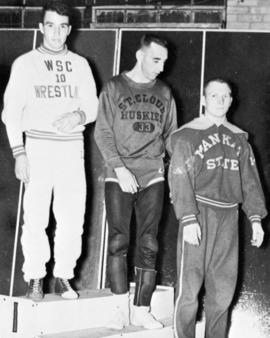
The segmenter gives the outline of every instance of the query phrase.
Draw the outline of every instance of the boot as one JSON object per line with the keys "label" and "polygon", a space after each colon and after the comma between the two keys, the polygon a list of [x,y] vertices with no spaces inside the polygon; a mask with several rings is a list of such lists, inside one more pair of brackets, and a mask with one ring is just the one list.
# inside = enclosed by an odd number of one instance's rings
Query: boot
{"label": "boot", "polygon": [[108,322],[106,325],[107,328],[115,329],[117,330],[121,330],[125,327],[129,325],[129,293],[124,293],[126,294],[118,294],[120,295],[115,294],[112,296],[112,300],[114,309],[113,316]]}
{"label": "boot", "polygon": [[145,269],[135,267],[135,281],[136,283],[134,299],[134,306],[131,315],[131,324],[137,326],[142,326],[147,329],[159,329],[163,327],[163,324],[158,321],[154,317],[150,312],[150,305],[152,296],[155,286],[156,272],[155,270]]}
{"label": "boot", "polygon": [[78,298],[78,294],[74,291],[70,284],[68,279],[56,278],[55,285],[55,293],[60,294],[63,298],[68,299],[76,299]]}
{"label": "boot", "polygon": [[44,296],[43,289],[43,279],[30,279],[29,284],[28,282],[28,287],[26,295],[26,297],[31,299],[34,301],[40,301],[42,300]]}

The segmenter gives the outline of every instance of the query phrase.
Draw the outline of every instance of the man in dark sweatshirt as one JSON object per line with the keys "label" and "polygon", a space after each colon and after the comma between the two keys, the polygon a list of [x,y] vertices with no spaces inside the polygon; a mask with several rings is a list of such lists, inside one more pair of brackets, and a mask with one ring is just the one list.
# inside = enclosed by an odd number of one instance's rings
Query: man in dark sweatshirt
{"label": "man in dark sweatshirt", "polygon": [[129,244],[131,216],[134,208],[137,222],[137,231],[135,261],[135,279],[136,285],[133,310],[130,319],[133,325],[142,326],[148,329],[160,328],[164,326],[154,318],[150,312],[150,303],[155,284],[156,271],[155,267],[158,245],[156,237],[163,206],[164,182],[164,168],[163,159],[166,150],[170,152],[168,140],[170,133],[176,129],[176,107],[171,91],[167,85],[156,77],[162,72],[168,56],[167,42],[159,37],[145,34],[141,39],[136,55],[137,61],[133,69],[124,72],[112,78],[104,87],[100,96],[97,122],[95,132],[95,139],[105,161],[106,166],[105,187],[105,197],[107,218],[109,227],[109,241],[108,245],[109,257],[108,265],[111,290],[114,295],[116,314],[113,321],[107,325],[120,330],[129,323],[129,288],[127,276],[127,255]]}
{"label": "man in dark sweatshirt", "polygon": [[169,183],[176,216],[179,221],[178,247],[177,252],[178,274],[174,321],[175,338],[195,338],[195,327],[198,304],[198,294],[204,281],[206,291],[205,302],[205,314],[206,320],[205,337],[210,338],[227,338],[227,328],[228,310],[234,294],[237,279],[238,263],[238,204],[241,203],[244,211],[251,222],[252,230],[252,245],[259,247],[263,243],[264,234],[261,224],[261,219],[266,216],[265,202],[252,150],[247,140],[247,133],[227,121],[226,116],[232,101],[230,85],[222,79],[213,79],[206,83],[204,91],[203,102],[205,109],[205,114],[185,125],[171,135],[172,157],[169,173]]}

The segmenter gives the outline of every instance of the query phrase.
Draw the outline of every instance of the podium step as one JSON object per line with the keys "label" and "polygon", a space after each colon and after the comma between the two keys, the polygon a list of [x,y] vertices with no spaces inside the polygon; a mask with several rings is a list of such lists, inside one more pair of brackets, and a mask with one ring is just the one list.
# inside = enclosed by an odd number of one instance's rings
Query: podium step
{"label": "podium step", "polygon": [[[109,289],[95,290],[84,290],[79,292],[80,296],[78,300],[65,300],[61,296],[52,294],[47,294],[42,302],[35,302],[29,299],[22,297],[11,297],[0,295],[0,311],[1,315],[0,330],[0,337],[9,338],[26,338],[55,337],[68,338],[74,337],[79,338],[120,337],[124,336],[131,337],[143,337],[168,338],[173,337],[171,326],[173,311],[173,288],[158,286],[153,294],[151,308],[153,314],[158,320],[164,321],[165,326],[162,330],[144,331],[142,336],[142,328],[128,327],[120,332],[115,330],[109,330],[104,328],[109,319],[113,316],[112,295]],[[133,300],[134,287],[131,287],[131,305]],[[153,337],[150,332],[155,332]]]}
{"label": "podium step", "polygon": [[123,337],[132,338],[173,338],[172,322],[172,318],[161,318],[161,320],[164,325],[164,329],[152,330],[147,330],[138,327],[130,326],[120,331],[110,329],[106,328],[96,328],[85,330],[70,332],[48,335],[44,335],[39,337],[46,338],[119,338]]}

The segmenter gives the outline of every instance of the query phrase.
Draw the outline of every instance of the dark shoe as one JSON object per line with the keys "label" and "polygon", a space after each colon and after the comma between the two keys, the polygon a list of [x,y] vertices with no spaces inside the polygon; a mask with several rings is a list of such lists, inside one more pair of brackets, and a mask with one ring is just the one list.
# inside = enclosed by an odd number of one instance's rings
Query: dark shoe
{"label": "dark shoe", "polygon": [[55,287],[55,293],[60,294],[63,298],[68,299],[77,299],[78,297],[78,296],[77,292],[74,291],[70,284],[68,279],[56,278]]}
{"label": "dark shoe", "polygon": [[40,301],[44,298],[43,287],[43,279],[30,279],[30,282],[28,283],[28,287],[26,295],[26,297],[31,299],[34,301]]}

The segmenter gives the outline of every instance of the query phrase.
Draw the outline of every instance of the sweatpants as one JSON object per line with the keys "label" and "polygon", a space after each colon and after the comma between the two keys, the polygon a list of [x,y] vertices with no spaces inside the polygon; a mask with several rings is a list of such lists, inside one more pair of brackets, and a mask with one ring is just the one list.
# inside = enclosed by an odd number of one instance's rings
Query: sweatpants
{"label": "sweatpants", "polygon": [[69,279],[74,276],[74,269],[77,260],[81,253],[81,237],[83,230],[84,217],[85,211],[86,189],[84,162],[84,150],[83,140],[56,141],[50,140],[26,138],[26,151],[30,166],[30,180],[25,189],[23,205],[24,211],[24,222],[21,240],[24,257],[23,271],[25,282],[31,279],[42,278],[46,275],[46,269],[45,265],[49,260],[51,255],[51,251],[46,231],[49,221],[50,207],[53,195],[53,211],[56,222],[56,227],[54,241],[54,276]]}
{"label": "sweatpants", "polygon": [[195,338],[195,328],[198,305],[198,295],[204,281],[206,291],[204,304],[206,321],[205,338],[225,338],[227,334],[228,310],[234,294],[236,285],[238,268],[238,211],[237,207],[227,209],[217,208],[213,208],[209,206],[200,204],[199,207],[200,213],[198,217],[202,232],[202,239],[200,245],[197,247],[183,241],[183,227],[179,227],[177,254],[177,277],[176,296],[174,318],[174,330],[175,338]]}

